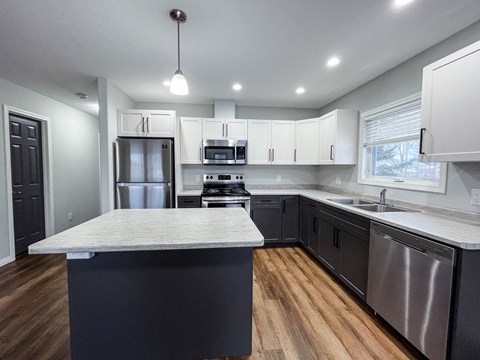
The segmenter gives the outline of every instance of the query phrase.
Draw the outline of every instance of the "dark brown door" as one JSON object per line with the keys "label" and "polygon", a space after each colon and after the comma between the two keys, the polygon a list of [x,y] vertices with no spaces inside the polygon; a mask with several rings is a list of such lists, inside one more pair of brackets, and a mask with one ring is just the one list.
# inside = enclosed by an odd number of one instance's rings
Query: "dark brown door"
{"label": "dark brown door", "polygon": [[45,221],[43,176],[42,153],[41,128],[40,122],[32,120],[15,115],[10,115],[10,136],[13,204],[14,224],[15,254],[19,254],[28,250],[28,245],[45,238]]}

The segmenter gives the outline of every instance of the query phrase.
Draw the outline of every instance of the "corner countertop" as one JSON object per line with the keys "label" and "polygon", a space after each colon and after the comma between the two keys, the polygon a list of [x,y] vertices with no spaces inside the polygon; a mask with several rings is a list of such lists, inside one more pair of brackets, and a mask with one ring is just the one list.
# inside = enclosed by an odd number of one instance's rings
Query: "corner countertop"
{"label": "corner countertop", "polygon": [[215,248],[250,247],[262,246],[264,238],[246,212],[242,209],[237,208],[219,209],[125,209],[115,210],[29,246],[29,254],[38,254],[80,252],[103,252],[161,250],[198,249]]}
{"label": "corner countertop", "polygon": [[[248,189],[251,195],[298,195],[316,201],[353,213],[360,215],[375,221],[401,229],[418,235],[427,237],[445,244],[468,250],[480,250],[480,223],[463,222],[446,216],[427,212],[403,212],[375,213],[345,205],[336,203],[327,199],[336,198],[348,198],[352,197],[318,190],[306,189]],[[177,194],[180,196],[200,196],[201,190],[188,190]]]}

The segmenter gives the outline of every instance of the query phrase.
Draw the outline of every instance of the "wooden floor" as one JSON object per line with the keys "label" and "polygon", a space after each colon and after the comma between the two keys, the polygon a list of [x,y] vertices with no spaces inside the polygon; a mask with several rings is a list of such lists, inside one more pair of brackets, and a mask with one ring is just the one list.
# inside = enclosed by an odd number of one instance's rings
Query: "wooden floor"
{"label": "wooden floor", "polygon": [[[411,359],[416,358],[387,332],[377,320],[370,315],[300,248],[278,248],[274,249],[257,249],[255,253],[253,353],[251,357],[236,358],[254,360],[273,360],[362,359]],[[42,359],[69,359],[68,305],[66,275],[66,261],[64,255],[32,256],[21,256],[16,262],[0,268],[0,360]]]}

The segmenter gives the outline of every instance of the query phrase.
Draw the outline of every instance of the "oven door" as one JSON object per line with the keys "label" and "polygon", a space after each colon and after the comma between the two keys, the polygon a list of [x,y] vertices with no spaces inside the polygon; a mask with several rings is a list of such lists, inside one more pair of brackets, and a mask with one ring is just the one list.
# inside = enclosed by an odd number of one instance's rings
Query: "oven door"
{"label": "oven door", "polygon": [[203,140],[203,164],[236,164],[236,140]]}
{"label": "oven door", "polygon": [[250,197],[202,197],[202,208],[226,208],[239,207],[244,208],[247,213],[250,217]]}

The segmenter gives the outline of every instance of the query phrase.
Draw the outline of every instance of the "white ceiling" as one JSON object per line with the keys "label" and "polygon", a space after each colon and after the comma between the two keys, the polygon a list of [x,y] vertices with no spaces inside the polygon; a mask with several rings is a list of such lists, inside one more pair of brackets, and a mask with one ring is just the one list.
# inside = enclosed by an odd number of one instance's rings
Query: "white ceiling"
{"label": "white ceiling", "polygon": [[[416,0],[402,9],[394,9],[392,0],[167,0],[52,0],[34,1],[0,0],[0,76],[80,109],[94,113],[97,100],[96,77],[103,77],[112,81],[136,101],[210,103],[215,99],[231,99],[242,105],[318,108],[364,83],[478,20],[480,16],[480,0]],[[182,44],[182,68],[190,88],[190,94],[183,97],[172,95],[162,83],[173,76],[176,69],[176,25],[167,15],[172,7],[187,11],[188,21],[181,26]],[[324,65],[331,55],[338,55],[343,62],[332,70]],[[73,94],[80,91],[90,95],[87,101],[78,100]],[[230,88],[234,82],[240,82],[244,88],[238,94]],[[297,86],[303,86],[307,91],[301,96],[294,94]]]}

